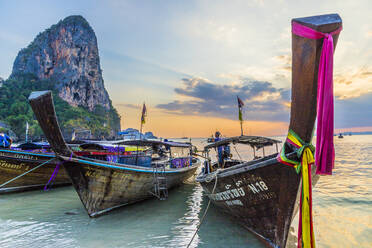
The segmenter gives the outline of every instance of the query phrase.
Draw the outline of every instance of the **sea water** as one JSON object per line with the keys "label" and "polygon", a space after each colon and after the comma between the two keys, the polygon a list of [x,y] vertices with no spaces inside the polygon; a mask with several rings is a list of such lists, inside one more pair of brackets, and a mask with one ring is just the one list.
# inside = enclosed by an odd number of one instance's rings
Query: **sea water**
{"label": "sea water", "polygon": [[[186,247],[195,232],[208,203],[208,198],[204,196],[202,188],[191,179],[187,184],[170,191],[168,200],[162,201],[151,199],[113,211],[94,220],[88,217],[73,187],[58,188],[47,192],[37,191],[4,195],[0,195],[0,247],[49,247],[53,248],[68,247]],[[335,136],[336,161],[334,175],[321,177],[313,192],[314,224],[317,247],[372,247],[372,136],[364,136],[354,135],[339,139]],[[265,247],[255,237],[228,217],[220,213],[217,208],[211,205],[197,235],[190,247]],[[249,160],[253,155],[252,150],[245,146],[237,146],[238,155]],[[292,226],[289,247],[295,247],[296,234]],[[192,141],[200,148],[206,144],[203,138]],[[266,154],[275,152],[276,148],[265,149]],[[238,156],[233,146],[231,151]],[[262,155],[260,150],[256,155]]]}

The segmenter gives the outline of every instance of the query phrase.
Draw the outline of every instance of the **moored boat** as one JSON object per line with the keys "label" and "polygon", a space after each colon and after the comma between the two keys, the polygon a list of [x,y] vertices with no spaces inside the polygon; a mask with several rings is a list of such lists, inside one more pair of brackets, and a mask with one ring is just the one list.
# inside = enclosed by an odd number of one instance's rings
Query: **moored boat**
{"label": "moored boat", "polygon": [[124,158],[124,163],[118,163],[87,158],[74,155],[70,148],[66,144],[61,133],[55,113],[52,96],[50,91],[34,92],[29,97],[30,104],[40,125],[52,148],[63,165],[71,180],[73,185],[90,217],[96,217],[114,209],[152,197],[157,196],[162,199],[166,197],[168,189],[172,188],[182,183],[195,174],[196,170],[200,163],[198,159],[190,155],[177,157],[170,156],[168,149],[177,148],[186,148],[190,153],[192,148],[191,144],[184,143],[153,141],[143,141],[145,140],[120,142],[123,145],[133,145],[145,147],[149,147],[151,149],[136,154],[134,157]]}
{"label": "moored boat", "polygon": [[[292,19],[293,34],[292,39],[292,93],[291,116],[288,136],[280,153],[255,158],[251,161],[233,160],[227,156],[221,157],[225,160],[207,164],[197,178],[211,201],[224,212],[235,218],[236,221],[253,233],[269,247],[285,247],[290,225],[296,211],[300,208],[299,246],[304,247],[315,247],[315,240],[312,227],[311,208],[311,179],[315,182],[320,175],[315,175],[315,170],[320,174],[331,174],[334,156],[333,143],[333,89],[332,84],[328,84],[332,78],[333,44],[336,44],[342,23],[341,18],[336,14],[326,15]],[[205,147],[207,150],[214,147],[219,147],[233,143],[241,143],[249,145],[255,149],[279,143],[276,141],[263,137],[242,136],[229,139],[223,139]],[[317,147],[315,152],[311,142],[317,112],[318,112]],[[317,156],[317,164],[315,168],[313,157],[314,151]],[[325,75],[323,69],[324,63],[327,67]],[[325,104],[324,99],[331,101]],[[318,146],[318,140],[323,143]]]}
{"label": "moored boat", "polygon": [[[28,142],[21,145],[15,148],[0,148],[0,194],[4,193],[19,192],[44,188],[49,181],[58,163],[58,162],[55,158],[54,153],[44,145],[41,144]],[[61,170],[53,181],[53,187],[72,185],[71,184],[70,180],[64,170]]]}
{"label": "moored boat", "polygon": [[[39,189],[43,188],[48,190],[52,187],[68,186],[72,184],[64,169],[59,170],[60,163],[55,157],[54,153],[47,142],[27,142],[17,145],[0,148],[0,194],[9,193],[13,193]],[[80,156],[88,157],[106,161],[117,161],[126,157],[131,157],[137,152],[131,147],[113,147],[95,143],[75,142],[75,144],[68,144],[74,153]]]}

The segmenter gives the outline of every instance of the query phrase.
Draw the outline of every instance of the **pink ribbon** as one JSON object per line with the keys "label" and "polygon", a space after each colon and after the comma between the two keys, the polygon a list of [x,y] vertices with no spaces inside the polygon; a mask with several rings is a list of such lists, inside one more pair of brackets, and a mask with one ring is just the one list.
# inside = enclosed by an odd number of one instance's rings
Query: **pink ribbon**
{"label": "pink ribbon", "polygon": [[[48,191],[50,190],[57,175],[60,167],[60,165],[64,164],[67,161],[64,161],[60,162],[62,161],[58,162],[52,174],[52,175],[47,183],[44,187],[44,191]],[[71,153],[68,161],[71,161],[73,154],[74,153]]]}
{"label": "pink ribbon", "polygon": [[315,159],[317,166],[317,174],[324,174],[331,175],[334,167],[334,160],[335,156],[333,139],[334,131],[334,107],[333,84],[333,57],[334,47],[332,34],[333,35],[340,33],[343,27],[341,27],[330,33],[322,33],[292,21],[292,30],[293,34],[310,39],[319,39],[324,38],[322,50],[319,64],[318,75],[317,106],[317,135]]}

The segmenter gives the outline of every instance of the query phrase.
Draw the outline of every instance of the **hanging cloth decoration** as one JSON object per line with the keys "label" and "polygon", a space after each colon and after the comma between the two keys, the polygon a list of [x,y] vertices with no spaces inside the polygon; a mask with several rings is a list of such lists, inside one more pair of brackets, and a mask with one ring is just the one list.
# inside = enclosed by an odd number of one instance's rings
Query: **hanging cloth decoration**
{"label": "hanging cloth decoration", "polygon": [[324,174],[331,175],[334,167],[334,160],[335,156],[334,151],[333,137],[334,131],[334,107],[333,84],[333,54],[334,50],[333,35],[341,33],[342,27],[330,33],[325,33],[319,32],[295,22],[292,22],[292,33],[298,36],[310,39],[319,39],[323,38],[323,45],[320,58],[318,73],[317,107],[317,136],[316,147],[317,147],[315,155],[317,167],[317,174]]}

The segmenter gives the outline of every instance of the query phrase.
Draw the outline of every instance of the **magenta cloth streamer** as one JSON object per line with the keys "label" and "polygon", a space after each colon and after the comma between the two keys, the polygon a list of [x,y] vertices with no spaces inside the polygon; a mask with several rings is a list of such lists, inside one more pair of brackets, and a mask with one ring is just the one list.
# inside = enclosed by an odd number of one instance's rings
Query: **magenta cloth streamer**
{"label": "magenta cloth streamer", "polygon": [[293,34],[306,38],[313,39],[319,39],[324,38],[319,65],[318,74],[317,106],[317,136],[315,157],[317,168],[317,174],[324,174],[331,175],[334,167],[334,160],[335,156],[333,140],[334,130],[334,107],[333,84],[333,57],[334,47],[332,34],[333,35],[340,33],[343,27],[341,27],[330,33],[322,33],[295,22],[292,22],[292,30]]}
{"label": "magenta cloth streamer", "polygon": [[[58,173],[60,166],[65,162],[67,161],[61,161],[63,162],[58,162],[49,180],[45,186],[44,189],[44,191],[49,191],[51,187],[53,185],[52,183],[55,179]],[[68,161],[71,161],[72,157],[73,154],[71,152],[71,154]],[[49,185],[50,187],[48,187]]]}
{"label": "magenta cloth streamer", "polygon": [[[59,162],[58,162],[52,174],[52,175],[49,180],[47,184],[45,185],[44,190],[45,191],[49,191],[51,186],[53,185],[51,184],[54,180],[56,176],[58,173],[60,166],[63,163]],[[50,186],[50,187],[47,186],[51,185]]]}

